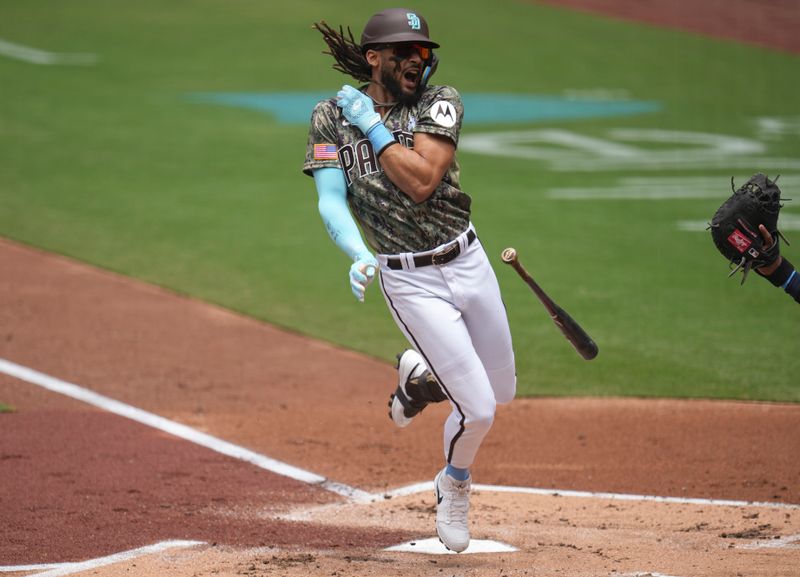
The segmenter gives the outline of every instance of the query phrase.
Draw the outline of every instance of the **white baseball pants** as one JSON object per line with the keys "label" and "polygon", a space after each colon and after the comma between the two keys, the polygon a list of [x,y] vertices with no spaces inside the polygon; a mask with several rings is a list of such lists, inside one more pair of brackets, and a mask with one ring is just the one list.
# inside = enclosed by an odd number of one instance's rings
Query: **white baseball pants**
{"label": "white baseball pants", "polygon": [[[480,445],[492,425],[497,404],[510,403],[516,394],[516,375],[512,341],[506,313],[496,277],[479,239],[467,245],[466,232],[457,239],[462,249],[458,257],[447,264],[415,268],[412,255],[377,255],[381,264],[380,283],[387,304],[398,326],[415,349],[422,355],[450,401],[452,410],[444,426],[444,451],[446,461],[456,468],[469,468],[473,463]],[[386,265],[389,256],[402,258],[403,268],[395,271]]]}

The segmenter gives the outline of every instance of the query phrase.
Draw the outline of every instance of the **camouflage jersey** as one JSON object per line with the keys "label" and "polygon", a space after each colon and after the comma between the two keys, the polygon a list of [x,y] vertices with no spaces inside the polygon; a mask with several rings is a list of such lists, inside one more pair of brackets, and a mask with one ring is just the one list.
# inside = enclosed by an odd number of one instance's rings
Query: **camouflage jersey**
{"label": "camouflage jersey", "polygon": [[[349,124],[334,99],[320,101],[313,111],[303,172],[311,176],[313,169],[328,167],[342,168],[346,180],[349,206],[372,248],[380,254],[427,251],[452,240],[467,229],[469,223],[471,198],[459,189],[459,166],[455,157],[439,184],[429,198],[418,204],[393,184],[383,170],[367,137],[356,127]],[[458,92],[449,86],[428,86],[415,105],[395,105],[384,118],[385,126],[400,144],[412,150],[414,134],[418,132],[445,136],[457,145],[463,116],[463,106]]]}

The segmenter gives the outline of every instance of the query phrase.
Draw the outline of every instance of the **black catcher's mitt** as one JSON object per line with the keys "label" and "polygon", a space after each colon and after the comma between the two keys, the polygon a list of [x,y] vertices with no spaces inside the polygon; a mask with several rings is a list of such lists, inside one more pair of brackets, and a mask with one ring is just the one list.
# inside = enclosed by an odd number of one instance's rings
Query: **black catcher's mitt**
{"label": "black catcher's mitt", "polygon": [[[779,257],[779,237],[789,244],[777,228],[779,212],[782,206],[781,192],[775,181],[771,181],[765,174],[757,173],[736,190],[732,177],[730,186],[734,192],[717,210],[709,226],[716,247],[735,267],[729,275],[730,276],[743,269],[742,285],[750,270],[770,265]],[[764,224],[773,239],[772,245],[765,246],[765,241],[759,230],[759,224]]]}

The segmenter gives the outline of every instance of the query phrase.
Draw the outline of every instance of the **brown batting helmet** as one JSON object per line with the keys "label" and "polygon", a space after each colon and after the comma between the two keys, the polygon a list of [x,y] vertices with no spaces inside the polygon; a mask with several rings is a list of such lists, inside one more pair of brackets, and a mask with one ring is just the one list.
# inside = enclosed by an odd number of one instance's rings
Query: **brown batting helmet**
{"label": "brown batting helmet", "polygon": [[423,17],[413,10],[402,8],[385,9],[371,17],[365,26],[361,38],[361,47],[364,51],[371,45],[405,42],[416,42],[436,49],[440,45],[430,40],[427,22]]}

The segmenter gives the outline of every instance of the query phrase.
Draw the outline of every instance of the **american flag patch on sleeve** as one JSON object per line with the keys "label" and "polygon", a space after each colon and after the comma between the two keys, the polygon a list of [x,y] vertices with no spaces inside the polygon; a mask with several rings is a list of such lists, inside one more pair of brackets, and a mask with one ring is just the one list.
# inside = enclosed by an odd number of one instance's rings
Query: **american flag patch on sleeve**
{"label": "american flag patch on sleeve", "polygon": [[314,160],[322,160],[337,159],[337,149],[336,145],[332,144],[314,144]]}

